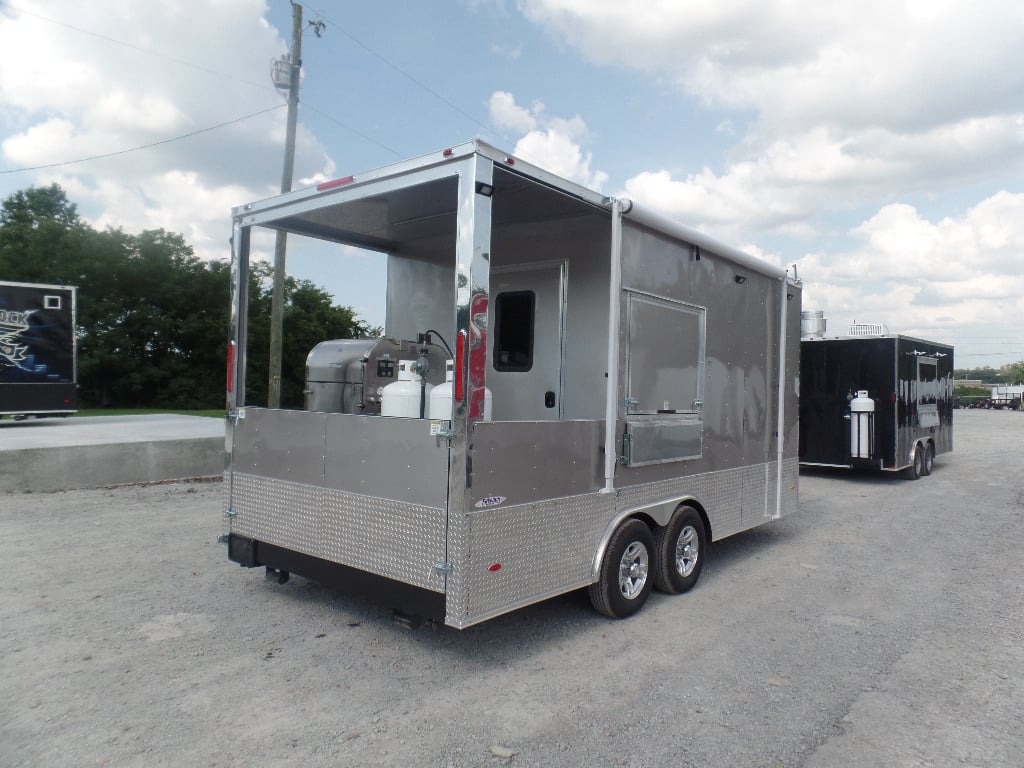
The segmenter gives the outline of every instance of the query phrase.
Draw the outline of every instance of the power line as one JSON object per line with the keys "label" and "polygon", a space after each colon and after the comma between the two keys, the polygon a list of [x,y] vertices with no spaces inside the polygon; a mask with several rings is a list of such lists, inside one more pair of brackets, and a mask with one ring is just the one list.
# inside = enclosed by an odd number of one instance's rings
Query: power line
{"label": "power line", "polygon": [[491,127],[465,111],[448,99],[396,64],[357,38],[319,11],[317,12],[338,31],[350,40],[391,68],[464,117],[490,132]]}
{"label": "power line", "polygon": [[[265,90],[275,90],[268,86],[221,72],[194,62],[149,49],[100,33],[14,6],[7,5],[13,11],[148,55],[159,58],[215,76]],[[467,112],[447,98],[325,16],[320,10],[318,14],[351,41],[457,113],[489,132],[491,127]],[[357,136],[399,157],[405,157],[402,153],[303,100],[304,107]],[[14,173],[41,169],[91,160],[146,148],[193,135],[188,135],[116,153],[41,166],[4,171],[0,173]],[[212,126],[209,130],[222,126]]]}
{"label": "power line", "polygon": [[11,9],[18,13],[28,16],[121,46],[203,72],[258,88],[262,90],[274,90],[271,86],[236,77],[201,65],[194,62],[135,45],[109,36],[101,33],[86,29],[15,6],[7,5]]}
{"label": "power line", "polygon": [[16,169],[0,170],[0,174],[8,174],[39,170],[86,162],[116,156],[175,142],[244,121],[285,107],[287,105],[281,104],[254,113],[178,136],[118,151],[82,158],[29,167],[25,167]]}
{"label": "power line", "polygon": [[400,159],[404,159],[405,155],[391,147],[347,124],[335,118],[329,114],[312,106],[308,101],[300,101],[300,103],[306,110],[311,111],[332,122],[370,143],[374,144],[380,148],[390,152]]}

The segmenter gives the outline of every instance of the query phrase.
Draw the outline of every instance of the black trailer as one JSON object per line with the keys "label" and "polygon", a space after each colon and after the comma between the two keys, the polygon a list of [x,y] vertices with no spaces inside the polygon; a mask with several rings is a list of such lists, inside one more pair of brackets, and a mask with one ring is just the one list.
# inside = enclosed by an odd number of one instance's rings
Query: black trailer
{"label": "black trailer", "polygon": [[910,480],[930,474],[934,458],[953,449],[953,346],[895,334],[860,337],[806,338],[801,340],[799,458],[801,466],[858,467],[905,473]]}
{"label": "black trailer", "polygon": [[6,282],[0,281],[0,416],[11,415],[18,419],[34,416],[65,416],[77,410],[77,375],[75,330],[76,288],[67,286]]}

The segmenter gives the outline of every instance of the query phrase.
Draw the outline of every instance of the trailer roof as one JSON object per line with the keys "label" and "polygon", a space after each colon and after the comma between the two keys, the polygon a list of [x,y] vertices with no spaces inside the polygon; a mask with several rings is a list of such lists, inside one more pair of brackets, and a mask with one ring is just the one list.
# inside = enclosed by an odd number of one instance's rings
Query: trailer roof
{"label": "trailer roof", "polygon": [[[399,205],[429,213],[417,215],[415,231],[406,226],[402,236],[430,236],[446,216],[454,216],[455,210],[433,210],[447,196],[439,193],[454,179],[455,169],[446,169],[475,155],[491,159],[497,168],[532,180],[553,191],[551,195],[530,198],[532,204],[518,209],[524,219],[537,215],[540,207],[549,215],[570,204],[564,197],[574,198],[576,211],[580,202],[609,212],[616,198],[607,196],[552,173],[479,140],[466,143],[357,174],[344,177],[232,208],[233,217],[242,227],[258,224],[328,239],[338,239],[375,250],[389,251],[397,240],[378,222],[367,228],[364,222],[374,221],[372,200],[355,204],[348,214],[328,222],[326,216],[317,216],[317,210],[353,202],[359,187],[387,186],[389,181],[412,175],[420,177],[418,184],[400,191],[397,184],[388,192],[392,196],[399,195]],[[660,214],[622,196],[619,200],[626,219],[730,260],[743,267],[777,279],[786,278],[785,270]]]}
{"label": "trailer roof", "polygon": [[898,341],[908,341],[946,348],[953,350],[954,346],[950,344],[897,333],[886,333],[888,334],[827,336],[802,337],[801,342],[858,341],[867,341],[881,339],[890,339]]}

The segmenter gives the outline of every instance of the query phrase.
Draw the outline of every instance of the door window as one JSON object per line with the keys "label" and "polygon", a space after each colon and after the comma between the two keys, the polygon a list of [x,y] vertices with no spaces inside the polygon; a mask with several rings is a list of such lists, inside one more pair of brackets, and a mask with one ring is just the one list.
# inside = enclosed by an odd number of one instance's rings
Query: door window
{"label": "door window", "polygon": [[507,372],[529,372],[533,366],[535,295],[533,291],[502,292],[497,296],[495,304],[495,322],[494,359],[493,363],[495,370]]}

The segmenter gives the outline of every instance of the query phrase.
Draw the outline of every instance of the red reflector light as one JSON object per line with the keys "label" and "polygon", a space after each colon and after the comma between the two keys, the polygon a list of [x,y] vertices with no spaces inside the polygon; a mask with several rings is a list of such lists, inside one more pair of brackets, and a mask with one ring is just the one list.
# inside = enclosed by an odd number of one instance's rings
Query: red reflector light
{"label": "red reflector light", "polygon": [[449,148],[444,150],[442,154],[443,154],[444,157],[449,157],[453,155],[453,149]]}
{"label": "red reflector light", "polygon": [[233,375],[234,360],[235,342],[231,341],[228,346],[227,355],[226,380],[226,388],[228,393],[231,393],[233,389]]}
{"label": "red reflector light", "polygon": [[515,160],[514,158],[510,156],[506,156],[505,158],[505,162],[509,165],[513,165],[515,164]]}
{"label": "red reflector light", "polygon": [[317,185],[317,190],[322,191],[330,189],[350,183],[355,180],[353,175],[325,182]]}
{"label": "red reflector light", "polygon": [[492,572],[496,572],[500,570],[503,566],[499,563],[495,563],[488,567],[488,571]]}
{"label": "red reflector light", "polygon": [[454,374],[454,399],[456,403],[462,403],[463,399],[464,381],[464,367],[466,340],[466,331],[463,330],[458,333],[456,340],[455,371]]}

